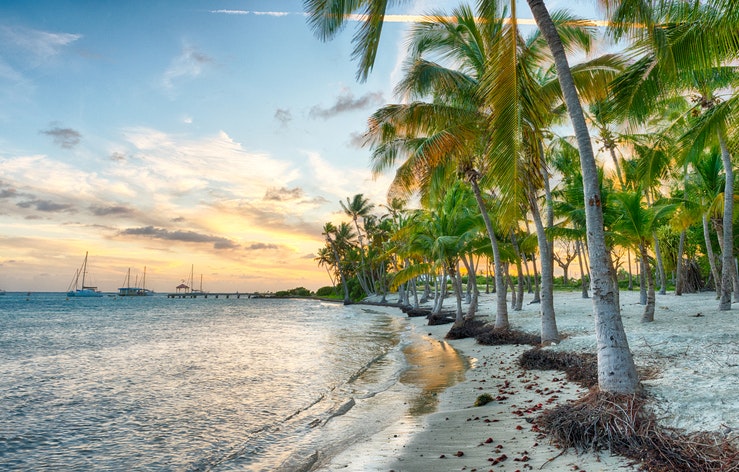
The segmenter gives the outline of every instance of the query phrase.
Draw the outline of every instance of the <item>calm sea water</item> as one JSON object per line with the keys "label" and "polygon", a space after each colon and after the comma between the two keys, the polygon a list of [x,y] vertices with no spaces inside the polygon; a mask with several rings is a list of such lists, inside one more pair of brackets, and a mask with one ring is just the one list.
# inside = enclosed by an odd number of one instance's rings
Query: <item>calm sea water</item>
{"label": "calm sea water", "polygon": [[0,298],[0,470],[309,470],[314,463],[374,433],[413,410],[423,413],[429,396],[446,386],[461,369],[454,366],[444,379],[430,387],[409,374],[408,360],[418,356],[434,359],[419,347],[429,342],[402,316],[362,307],[302,300],[236,299],[168,299],[163,296],[122,298],[66,299],[64,294],[8,294]]}

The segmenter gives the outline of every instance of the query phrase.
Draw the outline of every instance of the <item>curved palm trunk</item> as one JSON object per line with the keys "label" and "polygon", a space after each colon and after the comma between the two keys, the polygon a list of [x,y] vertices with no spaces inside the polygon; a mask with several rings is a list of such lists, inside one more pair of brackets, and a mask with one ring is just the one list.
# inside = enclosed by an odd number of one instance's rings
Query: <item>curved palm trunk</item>
{"label": "curved palm trunk", "polygon": [[549,344],[560,342],[556,320],[553,298],[553,265],[550,250],[550,246],[536,201],[529,197],[529,203],[536,230],[538,247],[540,252],[542,269],[541,300],[541,340],[542,344]]}
{"label": "curved palm trunk", "polygon": [[645,307],[641,321],[644,322],[654,322],[655,302],[655,287],[654,278],[651,270],[649,266],[648,257],[646,246],[642,241],[640,244],[640,251],[643,264],[644,273],[646,278],[647,285],[647,289],[646,293],[647,295]]}
{"label": "curved palm trunk", "polygon": [[720,298],[721,292],[721,278],[718,271],[711,241],[708,220],[707,216],[704,212],[702,216],[703,233],[706,247],[706,253],[709,260],[710,269],[714,280],[716,290],[717,298]]}
{"label": "curved palm trunk", "polygon": [[508,319],[508,311],[506,301],[507,294],[503,266],[497,241],[490,219],[485,207],[477,180],[475,177],[469,179],[471,185],[488,233],[492,248],[494,261],[496,302],[497,302],[496,317],[494,327],[498,329],[508,329],[510,325]]}
{"label": "curved palm trunk", "polygon": [[614,286],[610,273],[610,257],[606,245],[597,168],[588,129],[563,46],[555,26],[543,0],[527,0],[537,24],[548,44],[554,58],[556,68],[568,111],[577,139],[583,176],[590,269],[592,281],[598,360],[598,372],[599,386],[601,390],[615,393],[634,394],[640,387],[636,369],[623,326]]}
{"label": "curved palm trunk", "polygon": [[734,266],[733,249],[733,219],[734,175],[731,157],[725,139],[724,132],[720,130],[718,134],[721,150],[722,159],[725,175],[723,226],[722,270],[721,285],[721,293],[719,306],[719,310],[730,310],[732,306],[733,274],[735,270]]}

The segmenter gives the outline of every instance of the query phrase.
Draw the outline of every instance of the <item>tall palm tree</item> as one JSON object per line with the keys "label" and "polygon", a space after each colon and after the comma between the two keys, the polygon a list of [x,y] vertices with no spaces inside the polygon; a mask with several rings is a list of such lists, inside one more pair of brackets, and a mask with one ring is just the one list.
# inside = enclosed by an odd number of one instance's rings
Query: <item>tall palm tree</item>
{"label": "tall palm tree", "polygon": [[689,178],[688,192],[693,194],[697,197],[701,213],[702,226],[707,258],[716,289],[718,299],[721,295],[721,276],[718,269],[713,249],[712,239],[710,235],[710,223],[721,214],[722,198],[724,186],[722,171],[723,166],[719,150],[713,149],[692,164],[695,171]]}
{"label": "tall palm tree", "polygon": [[374,294],[374,287],[370,287],[370,278],[368,272],[367,264],[365,258],[365,249],[363,233],[359,225],[359,217],[365,219],[369,217],[374,205],[366,198],[361,194],[355,194],[351,199],[347,196],[346,202],[340,201],[341,207],[347,216],[351,217],[355,226],[356,234],[359,244],[361,263],[358,273],[359,282],[366,294],[370,295]]}
{"label": "tall palm tree", "polygon": [[[592,280],[598,359],[599,385],[602,390],[620,393],[634,393],[640,385],[614,293],[617,289],[611,281],[610,266],[605,239],[601,201],[598,183],[598,171],[587,125],[562,40],[543,0],[527,0],[536,22],[546,41],[553,56],[564,99],[578,141],[585,193],[590,269]],[[304,7],[308,15],[308,23],[322,40],[328,40],[339,32],[350,14],[358,11],[366,14],[354,38],[355,47],[353,55],[359,62],[358,79],[366,79],[374,64],[385,12],[390,0],[304,0]],[[498,2],[494,0],[479,0],[479,9],[499,10]]]}
{"label": "tall palm tree", "polygon": [[351,300],[349,292],[344,268],[342,266],[342,260],[339,251],[339,247],[349,234],[351,233],[346,231],[347,229],[346,225],[342,225],[341,233],[338,228],[331,223],[329,222],[324,224],[323,233],[327,244],[333,252],[336,269],[340,278],[344,294],[344,304],[349,304]]}

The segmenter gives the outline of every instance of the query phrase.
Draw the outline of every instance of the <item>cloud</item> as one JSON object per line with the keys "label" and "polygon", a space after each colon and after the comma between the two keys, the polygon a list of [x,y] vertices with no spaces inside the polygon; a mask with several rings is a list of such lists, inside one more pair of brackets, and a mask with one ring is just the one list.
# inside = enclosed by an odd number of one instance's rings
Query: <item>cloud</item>
{"label": "cloud", "polygon": [[210,13],[220,14],[235,15],[245,15],[268,16],[281,17],[289,15],[297,14],[302,15],[302,13],[284,12],[280,12],[270,11],[266,12],[245,10],[220,9],[218,10],[211,10]]}
{"label": "cloud", "polygon": [[289,109],[284,109],[278,108],[275,112],[274,117],[281,123],[284,128],[292,121],[292,117],[291,113]]}
{"label": "cloud", "polygon": [[130,215],[134,213],[133,209],[127,207],[121,206],[102,206],[94,205],[90,207],[90,211],[96,216],[125,216]]}
{"label": "cloud", "polygon": [[63,48],[82,38],[82,35],[69,33],[55,33],[19,27],[4,27],[0,29],[0,36],[5,39],[6,46],[11,44],[39,59],[47,59],[60,53]]}
{"label": "cloud", "polygon": [[125,236],[142,236],[169,241],[175,241],[191,243],[212,243],[215,249],[230,249],[239,248],[238,244],[226,238],[198,233],[193,231],[184,231],[180,230],[172,231],[162,228],[156,228],[152,226],[146,226],[148,227],[130,228],[121,231],[119,234]]}
{"label": "cloud", "polygon": [[355,132],[350,134],[350,139],[349,144],[353,147],[359,149],[363,148],[365,144],[366,138],[364,133]]}
{"label": "cloud", "polygon": [[80,142],[82,135],[77,131],[70,128],[61,128],[55,125],[55,127],[45,130],[40,131],[40,133],[53,137],[54,143],[65,149],[72,149]]}
{"label": "cloud", "polygon": [[278,189],[274,188],[268,189],[264,196],[264,200],[269,201],[284,201],[297,200],[301,199],[304,195],[304,190],[298,187],[290,189],[283,187]]}
{"label": "cloud", "polygon": [[280,248],[278,245],[269,243],[265,243],[257,242],[258,243],[253,243],[245,247],[245,249],[249,251],[268,250],[276,250]]}
{"label": "cloud", "polygon": [[385,101],[381,92],[376,92],[368,93],[356,99],[351,92],[345,90],[341,95],[337,97],[336,102],[328,108],[323,108],[319,106],[312,107],[309,113],[310,117],[327,119],[339,114],[356,110],[361,110],[373,106],[381,105]]}
{"label": "cloud", "polygon": [[75,210],[71,204],[65,204],[57,203],[49,200],[37,199],[36,200],[26,201],[17,203],[17,206],[21,208],[28,208],[35,207],[37,211],[54,213],[57,212],[71,212]]}
{"label": "cloud", "polygon": [[169,67],[165,72],[163,76],[162,82],[165,88],[170,89],[174,86],[174,81],[181,78],[194,78],[199,76],[202,72],[205,66],[215,62],[213,59],[205,54],[200,52],[196,48],[188,46],[184,46],[182,52],[171,63]]}
{"label": "cloud", "polygon": [[126,157],[125,153],[116,151],[110,154],[109,158],[113,161],[118,162],[125,161]]}

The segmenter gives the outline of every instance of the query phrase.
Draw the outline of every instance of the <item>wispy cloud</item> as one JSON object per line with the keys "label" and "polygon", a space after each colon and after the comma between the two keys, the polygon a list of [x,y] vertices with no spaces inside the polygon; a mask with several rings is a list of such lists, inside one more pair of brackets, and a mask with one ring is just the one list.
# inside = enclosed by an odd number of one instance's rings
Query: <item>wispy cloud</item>
{"label": "wispy cloud", "polygon": [[117,205],[102,206],[98,205],[94,205],[90,207],[91,213],[96,216],[128,216],[134,213],[134,210],[128,207]]}
{"label": "wispy cloud", "polygon": [[251,243],[244,248],[249,251],[273,250],[281,249],[279,245],[268,243],[257,242],[255,243]]}
{"label": "wispy cloud", "polygon": [[65,47],[82,38],[82,35],[70,33],[55,33],[19,27],[5,27],[0,28],[0,36],[5,39],[6,45],[12,45],[37,58],[43,59],[47,59],[58,54]]}
{"label": "wispy cloud", "polygon": [[38,200],[24,201],[17,203],[17,206],[21,208],[29,208],[34,207],[37,211],[51,213],[66,212],[70,212],[74,211],[74,207],[70,204],[54,202],[49,200],[36,199]]}
{"label": "wispy cloud", "polygon": [[290,109],[285,109],[279,108],[275,111],[274,118],[280,122],[283,127],[286,127],[292,120],[292,115]]}
{"label": "wispy cloud", "polygon": [[290,189],[283,187],[278,189],[274,188],[268,189],[264,196],[264,200],[269,201],[288,201],[297,200],[301,199],[304,195],[303,189],[299,188],[294,188]]}
{"label": "wispy cloud", "polygon": [[336,99],[334,104],[327,108],[322,107],[317,105],[311,108],[309,115],[314,118],[320,118],[327,119],[342,113],[369,108],[370,107],[380,105],[384,103],[384,98],[382,92],[376,92],[368,93],[360,97],[355,99],[350,90],[344,90]]}
{"label": "wispy cloud", "polygon": [[64,128],[57,126],[39,132],[53,138],[54,143],[65,149],[72,149],[80,142],[82,135],[77,131],[71,128]]}
{"label": "wispy cloud", "polygon": [[211,57],[201,52],[197,48],[185,45],[178,56],[172,60],[170,65],[163,75],[162,83],[165,88],[170,89],[174,86],[174,81],[183,78],[194,78],[199,76],[203,71],[204,67],[215,62]]}
{"label": "wispy cloud", "polygon": [[170,241],[174,241],[194,243],[202,243],[213,244],[214,249],[233,249],[240,246],[227,238],[200,233],[193,231],[176,230],[172,231],[164,228],[158,228],[151,226],[145,227],[129,228],[118,233],[123,236],[140,236]]}
{"label": "wispy cloud", "polygon": [[218,10],[212,10],[209,12],[216,14],[239,15],[271,16],[279,17],[291,15],[304,15],[303,13],[293,12],[286,12],[264,11],[241,10],[225,9],[220,9]]}

